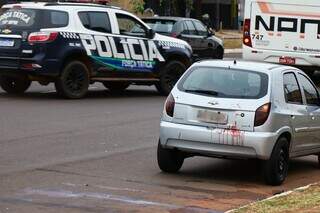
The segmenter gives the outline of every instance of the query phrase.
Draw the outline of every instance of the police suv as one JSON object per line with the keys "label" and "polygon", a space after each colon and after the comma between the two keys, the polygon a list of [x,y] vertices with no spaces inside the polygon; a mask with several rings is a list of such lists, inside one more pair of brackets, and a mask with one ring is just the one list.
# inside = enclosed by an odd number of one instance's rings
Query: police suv
{"label": "police suv", "polygon": [[44,86],[54,81],[57,92],[64,97],[73,99],[85,97],[90,83],[101,82],[110,90],[118,92],[126,89],[130,84],[143,85],[155,85],[159,92],[166,95],[170,92],[176,82],[191,63],[192,50],[189,44],[181,40],[157,34],[137,17],[119,8],[95,4],[71,3],[33,3],[8,4],[2,7],[0,13],[0,86],[8,93],[17,94],[25,92],[29,87],[32,81],[37,81]]}

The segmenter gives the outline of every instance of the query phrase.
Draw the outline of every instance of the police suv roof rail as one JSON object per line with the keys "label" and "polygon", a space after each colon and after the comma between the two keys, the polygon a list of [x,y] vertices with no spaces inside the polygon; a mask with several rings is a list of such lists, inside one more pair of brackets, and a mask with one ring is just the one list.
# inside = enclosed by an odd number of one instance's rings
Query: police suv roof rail
{"label": "police suv roof rail", "polygon": [[123,8],[119,7],[110,5],[107,4],[110,3],[110,0],[59,0],[55,1],[45,0],[25,1],[12,0],[7,2],[9,4],[21,4],[19,3],[26,4],[41,3],[45,3],[44,6],[59,6],[57,5],[66,6],[72,6],[76,4],[78,6],[83,6],[102,7],[106,8],[105,7],[113,9],[117,9],[121,10]]}

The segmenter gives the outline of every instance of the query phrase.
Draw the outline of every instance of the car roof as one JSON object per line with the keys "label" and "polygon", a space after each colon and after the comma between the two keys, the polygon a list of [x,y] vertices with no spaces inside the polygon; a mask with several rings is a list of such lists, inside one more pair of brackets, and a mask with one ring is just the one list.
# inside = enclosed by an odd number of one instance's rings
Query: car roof
{"label": "car roof", "polygon": [[154,16],[152,17],[145,17],[141,19],[144,20],[167,20],[174,21],[189,20],[194,20],[196,19],[182,17],[166,16]]}
{"label": "car roof", "polygon": [[236,69],[252,71],[267,73],[277,72],[287,70],[297,70],[296,68],[288,66],[276,64],[259,62],[254,62],[238,60],[205,60],[193,64],[193,67],[199,66],[208,67],[218,67],[223,68]]}

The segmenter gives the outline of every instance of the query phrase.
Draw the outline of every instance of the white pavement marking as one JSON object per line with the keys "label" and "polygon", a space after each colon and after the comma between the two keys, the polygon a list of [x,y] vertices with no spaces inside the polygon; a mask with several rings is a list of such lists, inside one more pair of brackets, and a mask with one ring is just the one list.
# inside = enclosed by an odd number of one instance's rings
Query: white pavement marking
{"label": "white pavement marking", "polygon": [[[106,189],[116,191],[121,191],[138,192],[147,193],[147,191],[135,189],[127,188],[122,188],[106,186],[90,184],[91,187],[93,187],[101,189]],[[63,183],[61,184],[66,186],[73,187],[79,187],[84,186],[84,185],[69,183]]]}
{"label": "white pavement marking", "polygon": [[145,206],[147,205],[152,206],[156,206],[170,208],[181,208],[181,206],[177,206],[175,205],[162,203],[136,199],[125,196],[120,196],[111,194],[101,193],[91,192],[87,192],[79,193],[70,191],[62,190],[52,190],[32,189],[26,189],[25,192],[26,195],[38,195],[50,197],[55,198],[90,198],[102,200],[106,200],[115,201],[132,204],[137,205],[141,205]]}
{"label": "white pavement marking", "polygon": [[225,49],[225,52],[223,53],[227,54],[231,54],[242,53],[243,50],[241,49]]}

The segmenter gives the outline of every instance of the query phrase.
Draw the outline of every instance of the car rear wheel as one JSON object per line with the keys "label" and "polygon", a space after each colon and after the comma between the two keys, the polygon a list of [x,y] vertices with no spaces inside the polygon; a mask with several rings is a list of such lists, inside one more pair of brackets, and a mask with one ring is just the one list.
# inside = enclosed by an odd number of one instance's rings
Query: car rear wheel
{"label": "car rear wheel", "polygon": [[186,65],[179,61],[174,60],[167,63],[163,70],[161,71],[160,76],[160,81],[157,83],[155,85],[158,91],[163,95],[168,95],[171,91],[181,76],[185,71],[186,69]]}
{"label": "car rear wheel", "polygon": [[218,47],[217,48],[215,54],[215,58],[218,59],[223,59],[224,53],[224,51],[222,47],[220,46]]}
{"label": "car rear wheel", "polygon": [[157,159],[159,168],[164,172],[171,173],[175,173],[179,171],[183,164],[184,160],[183,154],[180,151],[168,149],[163,148],[159,141],[158,145],[157,154]]}
{"label": "car rear wheel", "polygon": [[16,77],[8,76],[0,76],[0,84],[1,88],[9,94],[21,94],[25,92],[30,86],[31,85],[31,81],[27,78],[27,76]]}
{"label": "car rear wheel", "polygon": [[130,85],[130,83],[126,82],[103,82],[103,85],[112,92],[121,92],[127,89]]}
{"label": "car rear wheel", "polygon": [[78,99],[82,98],[87,94],[89,85],[89,77],[88,73],[89,73],[88,69],[85,64],[79,61],[73,61],[69,63],[68,63],[63,70],[60,77],[59,77],[55,83],[56,91],[57,89],[58,94],[64,97],[64,98],[73,99]]}
{"label": "car rear wheel", "polygon": [[264,175],[266,183],[270,185],[277,186],[282,184],[286,178],[288,173],[289,159],[289,144],[287,139],[285,138],[280,138],[276,144],[272,152],[270,159],[264,162]]}

